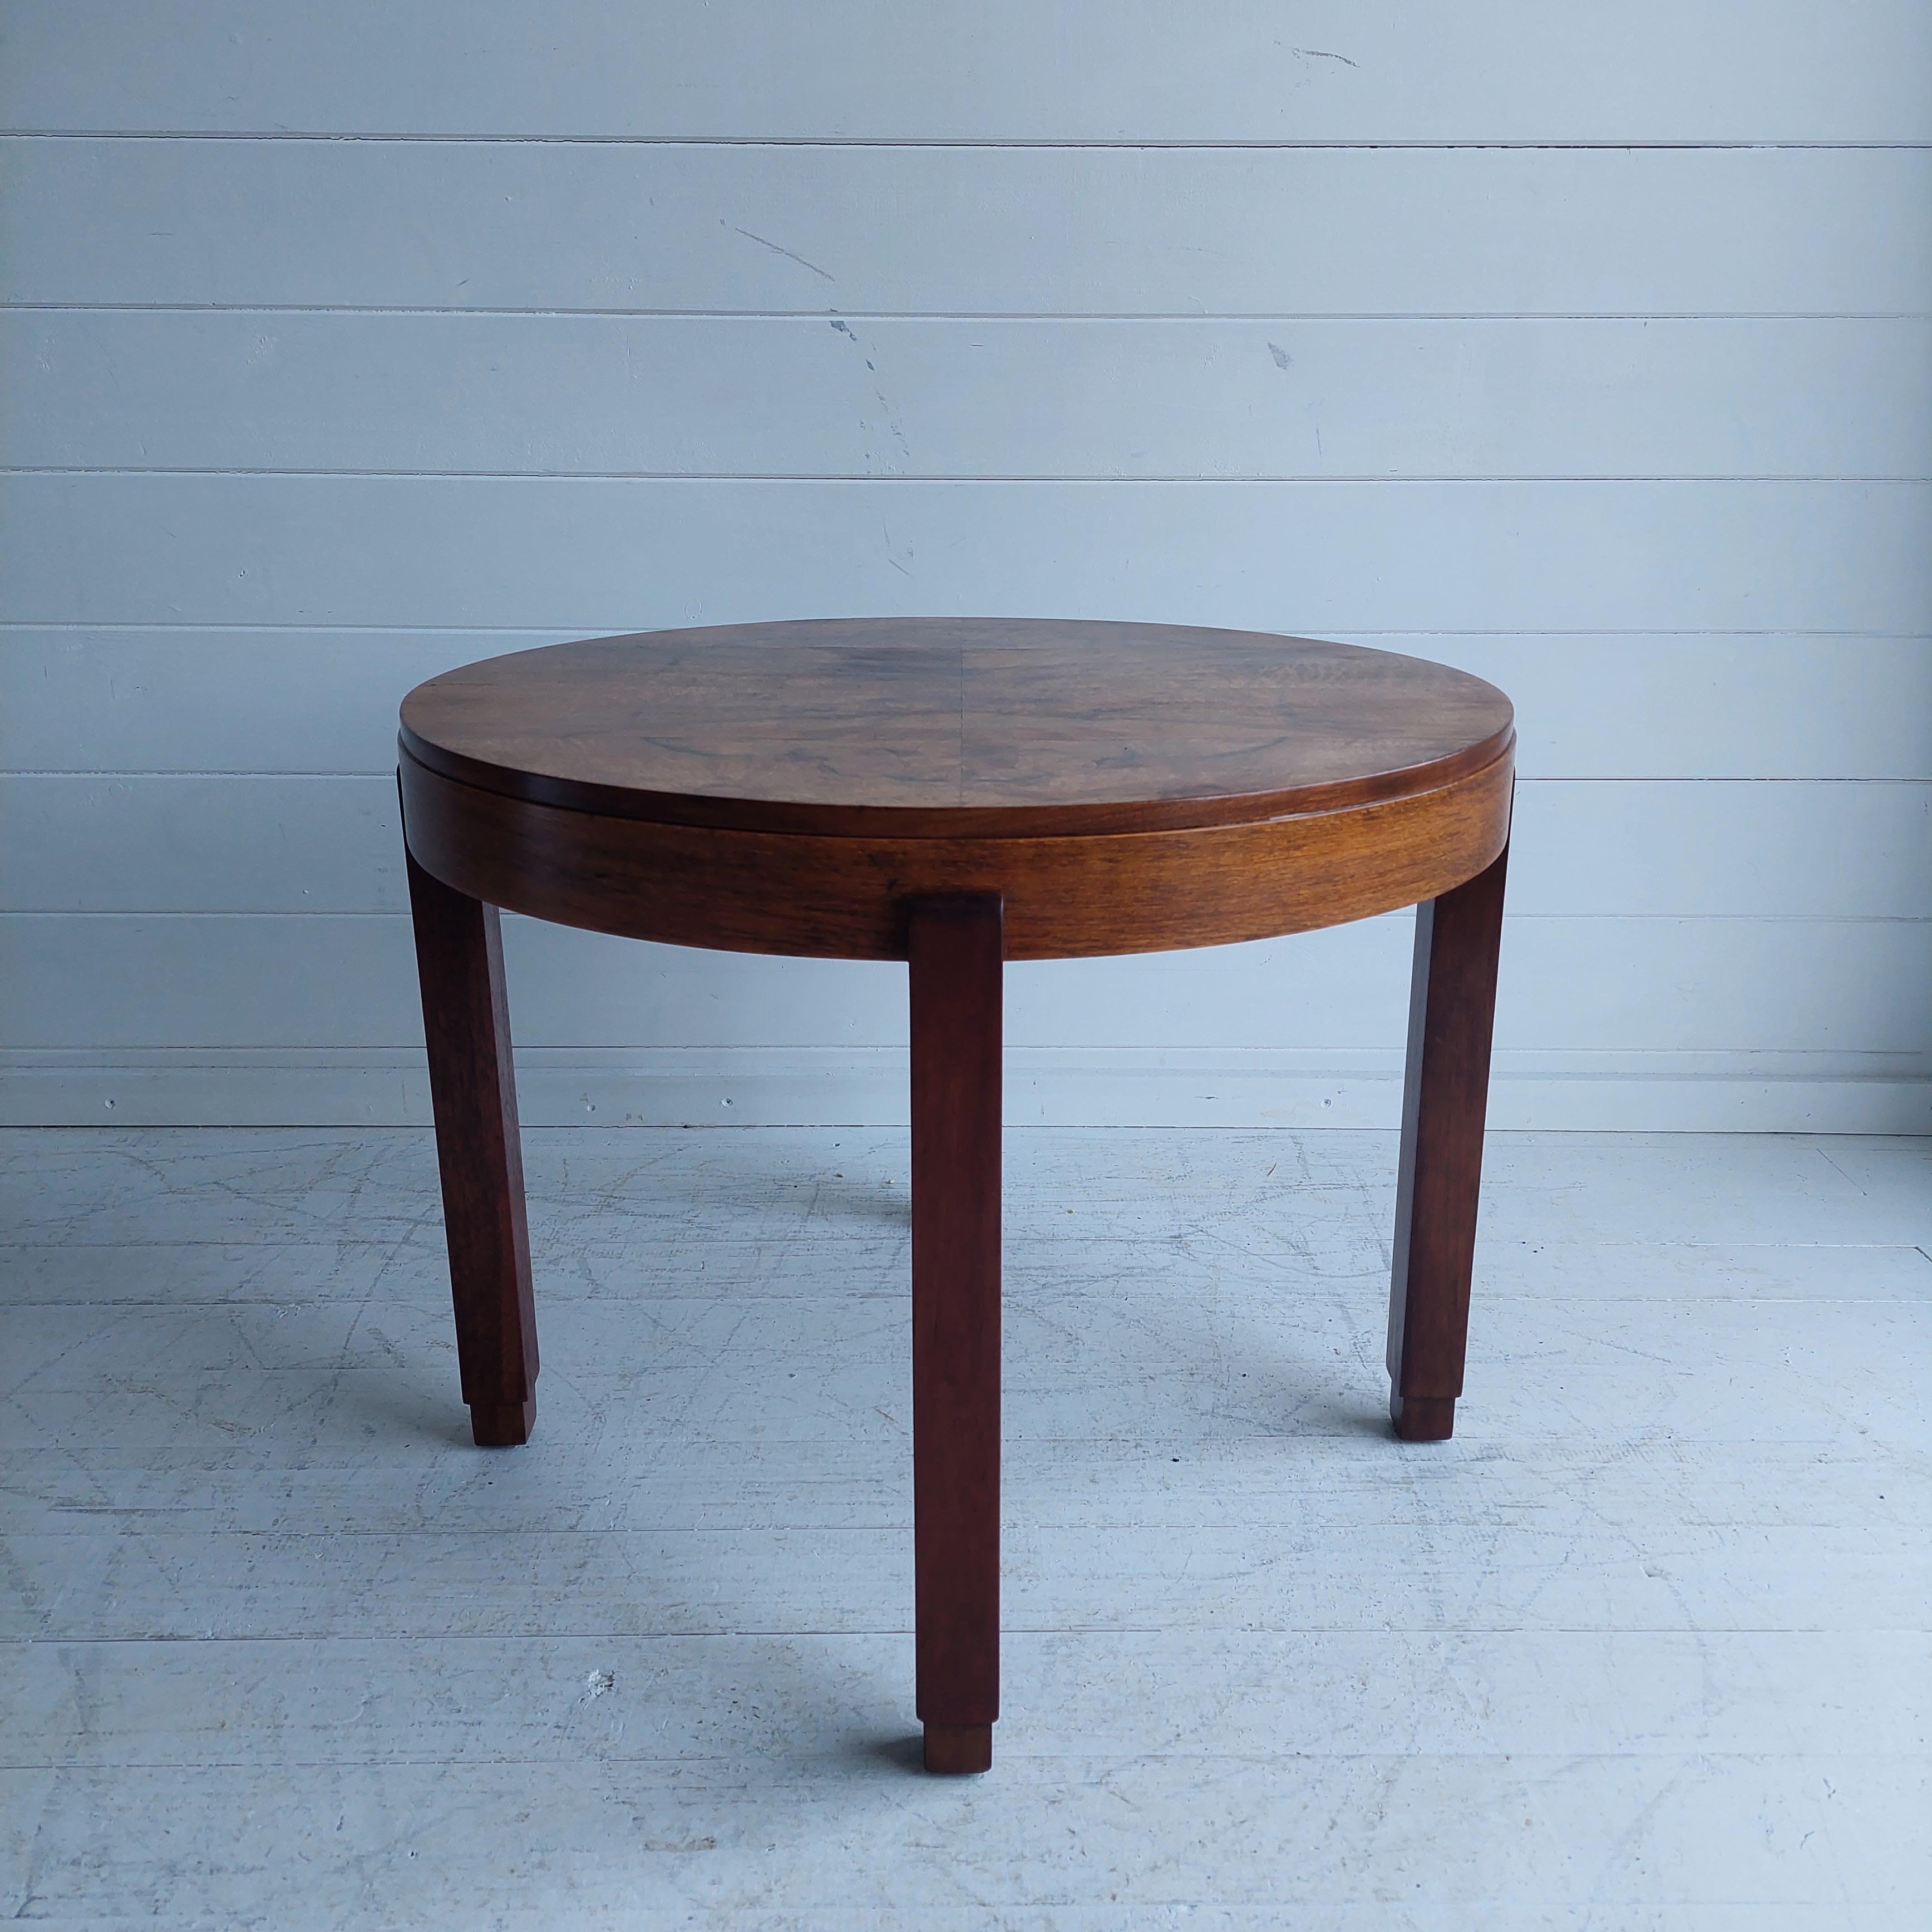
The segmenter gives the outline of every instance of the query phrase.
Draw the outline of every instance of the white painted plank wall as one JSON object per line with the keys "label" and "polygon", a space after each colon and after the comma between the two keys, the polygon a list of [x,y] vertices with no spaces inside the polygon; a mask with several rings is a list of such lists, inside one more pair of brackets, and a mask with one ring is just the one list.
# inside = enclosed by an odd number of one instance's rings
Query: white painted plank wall
{"label": "white painted plank wall", "polygon": [[[1932,899],[1932,786],[1890,782],[1588,781],[1525,778],[1519,782],[1510,879],[1510,908],[1523,916],[1600,917],[1607,905],[1624,916],[1777,918],[1802,905],[1810,918],[1917,920]],[[0,817],[11,835],[0,851],[0,910],[34,913],[406,912],[401,836],[394,776],[184,773],[0,774]],[[1794,899],[1793,877],[1808,881],[1803,898]]]}
{"label": "white painted plank wall", "polygon": [[908,10],[893,0],[712,0],[703,8],[628,8],[602,0],[487,0],[398,10],[382,0],[338,0],[326,10],[244,0],[11,0],[5,10],[0,99],[8,125],[39,130],[370,134],[580,138],[1065,142],[1910,142],[1932,134],[1932,23],[1915,1],[1634,0],[1552,9],[1540,0],[1468,0],[1423,9],[1398,0],[1192,0],[1183,32],[1166,0],[986,0],[972,8]]}
{"label": "white painted plank wall", "polygon": [[[1932,1124],[1932,12],[1913,3],[1563,10],[1494,0],[1442,8],[1000,4],[944,18],[877,5],[302,7],[0,5],[0,1015],[10,1119],[366,1120],[421,1117],[423,1100],[388,768],[396,698],[447,664],[574,633],[790,614],[1030,610],[1317,631],[1441,657],[1496,679],[1518,700],[1524,748],[1496,1118],[1520,1124],[1917,1128]],[[1268,947],[1014,971],[1014,1114],[1033,1119],[1384,1120],[1394,1108],[1407,938],[1401,917]],[[903,998],[896,970],[714,959],[514,924],[512,978],[530,1118],[890,1118],[903,1110]]]}
{"label": "white painted plank wall", "polygon": [[1765,478],[1898,480],[1932,476],[1932,321],[1924,318],[1556,320],[830,318],[815,328],[800,319],[62,310],[0,315],[0,386],[10,400],[9,461],[21,469],[626,476],[1297,479]]}
{"label": "white painted plank wall", "polygon": [[1932,598],[1932,483],[1817,482],[1054,482],[226,475],[92,472],[0,477],[0,521],[17,536],[7,566],[13,608],[22,622],[482,626],[610,630],[859,610],[894,614],[985,605],[1035,612],[1318,631],[1669,629],[1899,634],[1916,630]]}
{"label": "white painted plank wall", "polygon": [[[1932,656],[1919,637],[1702,633],[1694,652],[1670,634],[1527,635],[1336,632],[1346,640],[1433,656],[1492,680],[1518,705],[1519,770],[1525,777],[1912,779],[1932,771]],[[167,746],[172,769],[185,772],[388,774],[393,770],[396,693],[444,670],[500,650],[531,648],[566,634],[545,631],[158,626],[16,626],[0,630],[0,771],[133,773],[153,770],[155,746]]]}
{"label": "white painted plank wall", "polygon": [[1932,292],[1932,236],[1918,218],[1932,193],[1932,156],[1924,147],[1214,147],[674,144],[560,141],[46,136],[0,141],[8,188],[0,232],[0,294],[18,303],[576,313],[1105,316],[1590,316],[1923,315]]}

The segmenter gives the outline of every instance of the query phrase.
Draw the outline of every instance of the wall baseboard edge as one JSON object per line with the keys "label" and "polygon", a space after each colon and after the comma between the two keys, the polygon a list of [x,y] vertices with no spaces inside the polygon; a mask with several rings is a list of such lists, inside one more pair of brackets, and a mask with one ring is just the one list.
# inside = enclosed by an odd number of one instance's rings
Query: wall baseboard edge
{"label": "wall baseboard edge", "polygon": [[[1932,1055],[1805,1053],[1541,1053],[1500,1051],[1495,1059],[1490,1119],[1496,1130],[1932,1133]],[[0,1054],[0,1126],[422,1126],[430,1118],[426,1075],[418,1049],[20,1050]],[[1400,1120],[1402,1068],[1394,1051],[1015,1048],[1007,1052],[1006,1118],[1011,1126],[1394,1128]],[[520,1111],[526,1126],[904,1125],[908,1109],[903,1048],[532,1048],[518,1050]]]}

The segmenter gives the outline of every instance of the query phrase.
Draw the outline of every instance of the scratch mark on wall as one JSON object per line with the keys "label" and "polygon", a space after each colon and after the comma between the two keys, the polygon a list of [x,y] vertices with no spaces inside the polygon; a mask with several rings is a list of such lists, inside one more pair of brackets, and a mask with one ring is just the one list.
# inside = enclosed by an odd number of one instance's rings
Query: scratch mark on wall
{"label": "scratch mark on wall", "polygon": [[[872,393],[884,416],[887,428],[898,445],[903,458],[910,461],[910,446],[893,406],[884,395],[881,388],[875,387]],[[832,320],[830,325],[835,332],[842,334],[864,354],[862,346],[849,324],[841,320]],[[876,374],[876,364],[868,356],[865,359],[867,370]],[[869,475],[871,460],[869,449],[866,458]],[[862,416],[860,424],[862,430],[867,426]]]}
{"label": "scratch mark on wall", "polygon": [[794,251],[739,227],[734,230],[742,236],[804,266],[812,272],[829,281],[836,281],[836,278]]}
{"label": "scratch mark on wall", "polygon": [[1346,56],[1328,51],[1298,47],[1289,50],[1291,52],[1298,57],[1325,58],[1341,62],[1353,68],[1358,68],[1358,64]]}

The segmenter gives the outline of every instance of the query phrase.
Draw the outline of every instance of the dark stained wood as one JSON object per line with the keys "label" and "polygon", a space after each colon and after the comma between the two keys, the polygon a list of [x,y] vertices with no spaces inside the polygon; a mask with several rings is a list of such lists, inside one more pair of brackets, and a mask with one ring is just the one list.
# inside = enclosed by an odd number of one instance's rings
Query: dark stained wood
{"label": "dark stained wood", "polygon": [[412,691],[402,707],[403,747],[418,762],[459,782],[520,800],[612,815],[762,832],[908,838],[1028,837],[1186,829],[1326,811],[1435,790],[1506,754],[1513,730],[1508,700],[1483,681],[1435,663],[1330,642],[1175,626],[1034,620],[877,620],[757,625],[597,640],[508,655],[452,671]]}
{"label": "dark stained wood", "polygon": [[990,1770],[992,1760],[992,1725],[948,1726],[928,1723],[923,1727],[922,1768],[930,1773],[951,1774],[978,1774]]}
{"label": "dark stained wood", "polygon": [[473,1438],[480,1447],[516,1446],[528,1441],[535,1420],[534,1384],[538,1366],[509,1030],[496,908],[452,890],[410,859],[407,860],[454,1310],[462,1396],[471,1411]]}
{"label": "dark stained wood", "polygon": [[1505,838],[1513,765],[1508,754],[1431,792],[1300,815],[1185,830],[1005,839],[980,836],[954,840],[752,832],[628,819],[520,801],[452,782],[404,756],[400,766],[412,847],[422,863],[463,891],[505,908],[561,922],[646,939],[740,951],[862,958],[904,958],[905,904],[920,895],[998,890],[1005,898],[1009,958],[1064,958],[1178,949],[1274,936],[1363,918],[1432,898],[1488,864]]}
{"label": "dark stained wood", "polygon": [[1391,1382],[1390,1412],[1397,1435],[1408,1441],[1444,1440],[1452,1434],[1455,1400],[1462,1393],[1507,862],[1507,849],[1477,877],[1418,908],[1387,1358]]}
{"label": "dark stained wood", "polygon": [[957,1773],[988,1769],[998,1688],[1002,917],[1000,899],[991,896],[916,900],[909,910],[911,1040],[913,1353],[917,1712],[925,1726],[926,1768]]}
{"label": "dark stained wood", "polygon": [[1514,764],[1511,707],[1494,688],[1444,667],[1334,644],[1172,626],[897,620],[764,626],[594,640],[488,660],[421,686],[403,706],[401,784],[466,1400],[480,1442],[523,1441],[530,1431],[536,1355],[496,908],[638,938],[752,952],[910,961],[912,1040],[914,1418],[918,1702],[929,1770],[986,1770],[998,1711],[1001,976],[1004,962],[1207,946],[1310,929],[1419,904],[1388,1358],[1397,1432],[1414,1440],[1447,1437],[1461,1389]]}

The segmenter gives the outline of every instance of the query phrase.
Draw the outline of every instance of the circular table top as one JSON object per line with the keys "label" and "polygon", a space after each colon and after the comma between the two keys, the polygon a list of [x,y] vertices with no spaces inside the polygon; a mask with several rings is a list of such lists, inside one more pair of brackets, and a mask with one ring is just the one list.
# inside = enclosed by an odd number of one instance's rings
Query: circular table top
{"label": "circular table top", "polygon": [[1132,623],[1029,620],[878,620],[795,622],[665,632],[557,645],[478,662],[418,686],[402,706],[403,747],[417,761],[446,777],[512,798],[620,817],[757,831],[917,837],[1056,837],[1226,825],[1372,803],[1438,789],[1504,756],[1514,740],[1510,700],[1490,684],[1436,663],[1339,644],[1240,632]]}

